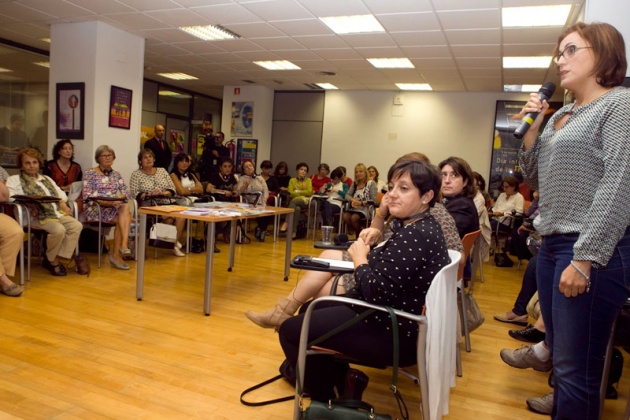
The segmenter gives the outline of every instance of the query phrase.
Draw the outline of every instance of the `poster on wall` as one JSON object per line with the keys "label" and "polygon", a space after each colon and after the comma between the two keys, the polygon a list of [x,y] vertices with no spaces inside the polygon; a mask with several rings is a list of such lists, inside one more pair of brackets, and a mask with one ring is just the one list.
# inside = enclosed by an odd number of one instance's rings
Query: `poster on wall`
{"label": "poster on wall", "polygon": [[110,102],[109,127],[130,129],[132,96],[132,90],[111,85]]}
{"label": "poster on wall", "polygon": [[[523,178],[519,164],[519,155],[521,148],[522,140],[517,139],[513,134],[516,128],[521,125],[521,119],[517,115],[523,107],[524,102],[516,101],[497,101],[496,107],[492,154],[490,173],[490,178],[488,181],[488,192],[495,201],[502,191],[502,179],[509,175],[513,175],[522,183]],[[562,106],[562,102],[550,102],[550,106],[546,113],[544,122],[541,127],[541,132],[552,114]],[[526,201],[531,198],[525,197]]]}
{"label": "poster on wall", "polygon": [[240,137],[237,141],[236,156],[236,166],[240,172],[243,163],[248,161],[252,162],[255,168],[257,168],[257,155],[258,139],[240,139]]}
{"label": "poster on wall", "polygon": [[57,83],[56,88],[56,137],[62,139],[84,139],[85,97],[85,83]]}
{"label": "poster on wall", "polygon": [[253,132],[254,104],[253,102],[232,102],[231,125],[231,136],[246,136],[244,137],[252,136]]}
{"label": "poster on wall", "polygon": [[185,152],[184,151],[186,139],[186,133],[182,130],[171,129],[169,132],[169,141],[168,143],[171,150],[174,154]]}

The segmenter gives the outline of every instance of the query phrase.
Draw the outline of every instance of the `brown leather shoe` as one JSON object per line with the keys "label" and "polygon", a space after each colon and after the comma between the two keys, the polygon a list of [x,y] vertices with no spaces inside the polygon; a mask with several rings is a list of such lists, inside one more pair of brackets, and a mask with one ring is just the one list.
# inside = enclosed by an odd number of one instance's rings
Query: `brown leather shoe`
{"label": "brown leather shoe", "polygon": [[362,400],[362,395],[364,391],[367,387],[369,381],[369,377],[363,372],[353,368],[349,368],[345,376],[344,384],[344,388],[342,392],[340,392],[340,399],[347,400]]}

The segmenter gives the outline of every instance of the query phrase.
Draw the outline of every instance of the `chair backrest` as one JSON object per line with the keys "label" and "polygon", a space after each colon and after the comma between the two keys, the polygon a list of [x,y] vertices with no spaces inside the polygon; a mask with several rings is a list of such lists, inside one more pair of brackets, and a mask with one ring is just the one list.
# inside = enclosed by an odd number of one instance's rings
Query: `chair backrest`
{"label": "chair backrest", "polygon": [[470,254],[470,252],[474,244],[478,237],[481,233],[481,229],[467,234],[462,238],[462,244],[464,248],[464,253],[460,262],[459,272],[458,275],[458,279],[461,279],[463,276],[463,271],[467,260]]}
{"label": "chair backrest", "polygon": [[[426,308],[427,328],[426,343],[421,343],[422,333],[418,338],[418,345],[419,375],[422,380],[423,376],[428,382],[426,388],[421,383],[422,393],[422,399],[428,398],[429,412],[428,419],[439,419],[448,412],[450,388],[455,386],[456,366],[457,314],[457,275],[460,261],[464,256],[455,250],[448,250],[452,262],[441,269],[434,278],[426,296]],[[426,372],[424,376],[420,369],[420,364],[423,359]],[[424,389],[429,393],[425,395]]]}

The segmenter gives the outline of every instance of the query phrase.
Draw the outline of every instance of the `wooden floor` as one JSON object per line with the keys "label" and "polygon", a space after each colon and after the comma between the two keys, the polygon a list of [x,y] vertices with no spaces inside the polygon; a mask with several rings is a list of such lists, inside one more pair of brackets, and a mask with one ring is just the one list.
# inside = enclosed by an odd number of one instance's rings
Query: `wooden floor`
{"label": "wooden floor", "polygon": [[[242,315],[245,310],[265,310],[293,287],[302,273],[292,270],[288,283],[282,280],[284,240],[274,243],[269,237],[266,242],[237,245],[236,266],[232,272],[227,272],[227,244],[218,244],[222,251],[215,260],[212,316],[202,315],[204,254],[192,254],[180,259],[162,249],[157,260],[151,254],[146,266],[144,301],[135,300],[135,269],[126,272],[111,268],[108,262],[98,269],[95,255],[87,254],[93,266],[92,275],[88,278],[71,273],[65,278],[53,278],[35,263],[31,280],[21,298],[0,297],[0,418],[45,419],[191,419],[291,419],[293,403],[287,402],[265,407],[247,407],[240,404],[239,397],[242,390],[276,374],[283,357],[275,331],[258,328]],[[487,321],[472,335],[472,353],[463,353],[463,375],[452,390],[448,419],[539,419],[545,417],[527,411],[525,398],[547,394],[547,374],[507,367],[499,358],[500,349],[522,346],[506,334],[510,326],[492,320],[493,313],[510,310],[519,288],[522,270],[485,265],[486,283],[476,283],[476,297]],[[398,413],[394,400],[388,390],[390,371],[366,370],[371,380],[363,399],[374,404],[379,412]],[[620,399],[606,401],[604,419],[622,419],[630,384],[630,365],[626,364],[626,370],[618,388]],[[419,419],[419,391],[412,382],[401,376],[399,385],[413,419]],[[260,391],[255,398],[266,399],[292,394],[292,388],[282,381]],[[312,240],[294,241],[293,254],[313,254]]]}

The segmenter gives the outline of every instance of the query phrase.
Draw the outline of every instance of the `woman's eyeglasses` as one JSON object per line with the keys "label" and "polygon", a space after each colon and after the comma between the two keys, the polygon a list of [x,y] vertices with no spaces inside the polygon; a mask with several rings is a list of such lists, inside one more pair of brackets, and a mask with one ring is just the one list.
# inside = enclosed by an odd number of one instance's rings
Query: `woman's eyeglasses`
{"label": "woman's eyeglasses", "polygon": [[571,59],[576,53],[578,50],[585,49],[589,49],[593,47],[578,47],[575,45],[569,45],[562,51],[558,52],[558,53],[553,59],[554,64],[557,65],[560,58],[564,57],[566,61],[567,60]]}

